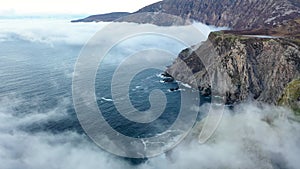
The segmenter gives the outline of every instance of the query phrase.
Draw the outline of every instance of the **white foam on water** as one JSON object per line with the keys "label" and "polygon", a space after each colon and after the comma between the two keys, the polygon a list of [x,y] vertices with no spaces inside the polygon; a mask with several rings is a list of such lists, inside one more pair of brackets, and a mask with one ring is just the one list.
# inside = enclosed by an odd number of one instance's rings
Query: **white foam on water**
{"label": "white foam on water", "polygon": [[102,100],[110,102],[113,102],[113,100],[108,98],[102,97],[101,98]]}

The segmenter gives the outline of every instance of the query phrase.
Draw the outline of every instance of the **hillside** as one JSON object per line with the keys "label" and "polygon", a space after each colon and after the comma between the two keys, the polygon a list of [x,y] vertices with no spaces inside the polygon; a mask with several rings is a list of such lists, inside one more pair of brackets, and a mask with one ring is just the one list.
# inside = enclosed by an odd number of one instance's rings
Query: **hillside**
{"label": "hillside", "polygon": [[[235,30],[270,28],[274,27],[290,20],[295,20],[300,18],[300,0],[267,0],[263,1],[259,0],[222,0],[224,1],[216,0],[164,0],[145,7],[131,14],[151,12],[171,14],[182,17],[184,19],[190,19],[210,25],[233,28]],[[128,13],[123,13],[120,15],[112,12],[111,14],[95,15],[77,21],[83,22],[100,21],[114,21],[130,14]]]}
{"label": "hillside", "polygon": [[215,0],[166,0],[150,5],[139,10],[138,13],[145,12],[162,12],[191,19],[211,25],[225,27],[223,26],[232,28],[236,30],[247,29],[259,28],[266,27],[271,27],[289,20],[294,19],[300,17],[300,0],[267,0],[263,1],[259,0],[221,0],[223,1]]}

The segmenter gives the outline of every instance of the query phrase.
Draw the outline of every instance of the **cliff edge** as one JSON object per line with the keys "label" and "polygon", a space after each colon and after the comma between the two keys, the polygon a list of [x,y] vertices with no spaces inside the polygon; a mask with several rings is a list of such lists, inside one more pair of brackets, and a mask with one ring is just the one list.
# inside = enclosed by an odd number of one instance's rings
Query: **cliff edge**
{"label": "cliff edge", "polygon": [[[186,49],[180,53],[178,58],[174,62],[166,71],[168,73],[176,79],[189,84],[195,88],[199,88],[203,95],[208,95],[212,94],[224,96],[228,104],[242,101],[249,98],[272,104],[278,104],[282,97],[289,83],[296,79],[300,79],[300,49],[298,40],[286,38],[266,37],[258,37],[219,32],[212,32],[209,37],[208,40],[198,47],[193,47]],[[186,76],[187,68],[192,71],[196,80],[193,83],[193,77]]]}

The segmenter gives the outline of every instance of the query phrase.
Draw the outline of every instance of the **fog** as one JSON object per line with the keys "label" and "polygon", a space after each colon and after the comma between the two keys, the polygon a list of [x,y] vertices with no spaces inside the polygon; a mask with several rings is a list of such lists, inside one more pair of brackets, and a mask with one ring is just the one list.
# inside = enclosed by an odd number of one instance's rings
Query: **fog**
{"label": "fog", "polygon": [[103,27],[109,23],[72,23],[64,19],[59,20],[57,19],[0,19],[0,42],[6,41],[10,41],[16,39],[25,40],[25,41],[41,43],[52,45],[54,43],[60,43],[77,44],[75,45],[81,44],[81,45],[88,41],[96,32]]}
{"label": "fog", "polygon": [[287,119],[288,116],[292,117],[292,112],[286,109],[267,105],[258,105],[254,103],[247,103],[236,106],[233,110],[227,109],[219,127],[214,135],[207,143],[200,145],[195,137],[191,143],[183,143],[167,154],[157,157],[149,159],[144,163],[139,165],[133,166],[126,161],[109,154],[103,151],[87,139],[86,135],[70,131],[56,134],[45,132],[30,133],[21,129],[26,126],[36,122],[58,119],[68,116],[65,111],[65,107],[72,103],[64,102],[54,109],[47,112],[39,112],[36,110],[30,110],[34,113],[25,114],[20,116],[13,111],[18,105],[22,103],[22,99],[12,98],[2,98],[0,102],[0,165],[1,169],[14,169],[21,168],[36,169],[43,168],[47,169],[60,168],[67,168],[82,169],[86,168],[95,169],[117,168],[162,169],[174,168],[177,169],[188,168],[192,169],[205,168],[231,168],[235,169],[240,168],[287,168],[296,169],[300,164],[298,159],[300,152],[300,124]]}
{"label": "fog", "polygon": [[[26,18],[24,19],[0,19],[0,42],[18,39],[32,42],[36,42],[48,44],[58,43],[79,44],[84,44],[98,32],[102,30],[106,26],[115,24],[114,28],[119,29],[123,32],[126,31],[133,26],[137,26],[139,24],[131,23],[106,23],[102,22],[94,23],[96,22],[86,23],[72,23],[68,20],[64,19],[34,19]],[[210,32],[216,30],[225,29],[227,28],[218,28],[211,26],[207,26],[201,23],[195,22],[192,26],[166,27],[161,27],[153,25],[148,24],[139,26],[147,30],[151,30],[154,32],[161,31],[170,32],[174,34],[182,34],[181,36],[190,36],[190,43],[198,43],[201,41],[205,40]],[[187,34],[183,30],[188,28],[193,27],[199,30],[203,35],[203,37],[194,37]],[[114,32],[119,31],[119,30],[112,31],[105,36],[114,36]]]}

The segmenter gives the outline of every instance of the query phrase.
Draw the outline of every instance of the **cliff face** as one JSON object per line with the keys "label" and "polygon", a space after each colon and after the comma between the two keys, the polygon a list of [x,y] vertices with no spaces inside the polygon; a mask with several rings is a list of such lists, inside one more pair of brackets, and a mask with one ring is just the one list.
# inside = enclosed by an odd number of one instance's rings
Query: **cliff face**
{"label": "cliff face", "polygon": [[[192,47],[181,52],[179,56],[171,66],[167,70],[168,73],[178,80],[188,83],[194,87],[199,87],[203,94],[209,95],[211,91],[215,94],[225,96],[227,104],[241,101],[250,97],[260,101],[275,104],[280,100],[286,87],[292,80],[300,77],[300,49],[298,44],[292,40],[275,38],[258,38],[245,36],[241,35],[225,34],[221,32],[215,32],[210,35],[208,40],[199,47]],[[192,70],[197,82],[193,83],[193,78],[186,75],[187,69]]]}
{"label": "cliff face", "polygon": [[160,2],[150,5],[139,10],[138,13],[143,12],[162,12],[191,19],[205,23],[210,25],[221,26],[225,26],[230,27],[236,30],[249,29],[265,27],[271,27],[278,24],[288,20],[293,19],[300,17],[300,0],[231,0],[165,0]]}

